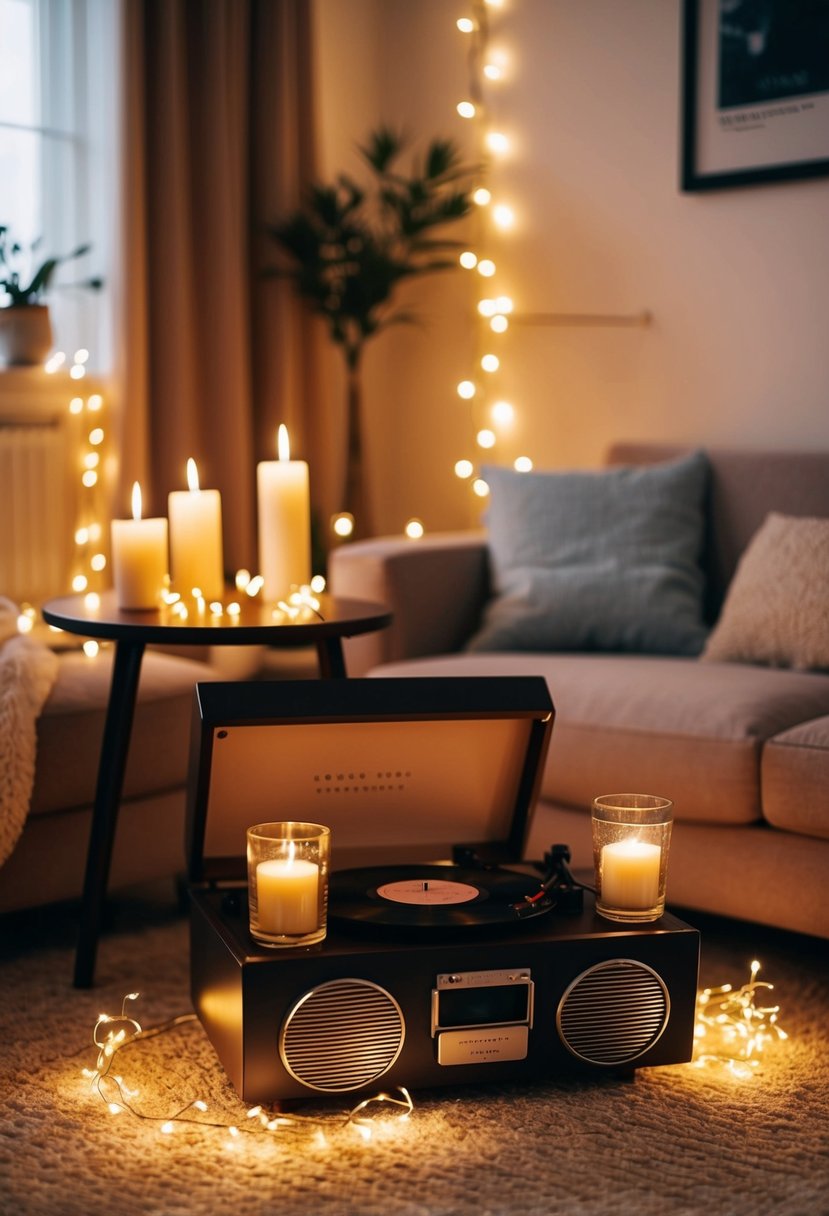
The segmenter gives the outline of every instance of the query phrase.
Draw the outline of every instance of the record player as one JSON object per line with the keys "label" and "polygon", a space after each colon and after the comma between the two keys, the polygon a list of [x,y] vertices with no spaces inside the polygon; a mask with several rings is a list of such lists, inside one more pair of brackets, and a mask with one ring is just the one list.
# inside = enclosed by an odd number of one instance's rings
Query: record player
{"label": "record player", "polygon": [[[691,1059],[699,950],[699,933],[672,915],[635,929],[602,919],[571,873],[566,845],[555,845],[538,867],[521,861],[550,739],[555,711],[544,679],[533,677],[449,678],[197,684],[195,696],[187,825],[188,869],[191,887],[191,985],[194,1007],[232,1083],[244,1101],[264,1103],[329,1095],[369,1095],[398,1084],[410,1088],[618,1073]],[[331,827],[333,851],[327,937],[318,945],[275,950],[257,945],[249,933],[245,855],[245,829],[257,822],[285,819],[321,822]]]}

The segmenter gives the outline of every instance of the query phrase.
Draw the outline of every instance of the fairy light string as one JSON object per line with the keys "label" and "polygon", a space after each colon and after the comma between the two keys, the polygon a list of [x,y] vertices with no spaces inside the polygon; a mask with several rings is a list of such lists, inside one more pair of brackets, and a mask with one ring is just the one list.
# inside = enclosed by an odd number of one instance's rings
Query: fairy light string
{"label": "fairy light string", "polygon": [[[468,72],[467,93],[455,108],[461,119],[475,123],[479,170],[477,184],[471,195],[476,205],[474,230],[471,244],[460,256],[460,265],[480,282],[476,303],[474,368],[455,388],[460,399],[470,403],[475,450],[454,462],[455,475],[468,484],[474,497],[485,500],[490,490],[478,468],[479,456],[493,452],[513,428],[516,413],[512,403],[498,396],[498,382],[504,356],[499,339],[508,331],[514,300],[497,289],[498,266],[489,248],[489,234],[493,229],[502,234],[512,229],[516,215],[508,201],[494,198],[490,180],[493,162],[511,153],[510,135],[494,127],[487,93],[493,88],[498,88],[504,80],[507,61],[504,52],[490,47],[489,9],[501,9],[501,0],[471,0],[469,13],[456,21],[457,30],[466,42]],[[519,473],[533,469],[531,457],[521,454],[512,464]]]}
{"label": "fairy light string", "polygon": [[754,1075],[760,1064],[759,1057],[769,1045],[786,1040],[789,1036],[777,1023],[780,1005],[762,1003],[767,993],[773,990],[773,984],[757,979],[762,964],[755,959],[750,965],[750,979],[736,990],[731,984],[704,989],[698,994],[696,1012],[694,1065],[698,1067],[722,1066],[742,1080]]}
{"label": "fairy light string", "polygon": [[94,1069],[84,1068],[81,1074],[89,1081],[91,1092],[99,1097],[113,1116],[126,1113],[143,1122],[157,1125],[161,1134],[171,1135],[179,1124],[227,1132],[231,1142],[244,1135],[272,1136],[285,1130],[300,1131],[314,1130],[324,1139],[325,1133],[350,1128],[365,1142],[373,1138],[372,1120],[366,1114],[372,1107],[390,1108],[398,1122],[406,1122],[414,1109],[410,1094],[403,1086],[390,1093],[382,1092],[364,1099],[347,1113],[326,1118],[269,1112],[261,1104],[248,1108],[244,1120],[234,1123],[210,1117],[209,1104],[202,1098],[191,1099],[171,1113],[152,1115],[140,1110],[133,1102],[140,1094],[128,1086],[122,1074],[113,1072],[116,1057],[126,1049],[198,1020],[195,1013],[182,1014],[145,1029],[128,1009],[128,1003],[137,1001],[139,992],[125,994],[119,1015],[100,1013],[93,1029],[92,1039],[98,1053]]}

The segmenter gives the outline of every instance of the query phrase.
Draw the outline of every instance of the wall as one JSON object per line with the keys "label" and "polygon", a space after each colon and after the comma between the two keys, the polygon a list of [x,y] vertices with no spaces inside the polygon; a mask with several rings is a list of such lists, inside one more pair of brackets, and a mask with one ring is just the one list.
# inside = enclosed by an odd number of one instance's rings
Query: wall
{"label": "wall", "polygon": [[[511,294],[518,313],[653,314],[650,326],[625,328],[526,325],[517,320],[498,343],[503,365],[493,390],[516,405],[516,424],[488,459],[502,463],[525,451],[538,467],[594,467],[614,437],[780,448],[829,447],[827,310],[829,178],[683,195],[678,188],[680,3],[666,0],[506,0],[500,12],[491,10],[491,47],[503,44],[512,57],[509,77],[487,92],[493,124],[515,137],[514,153],[492,172],[493,195],[513,204],[518,222],[510,234],[486,238],[499,270],[485,294]],[[366,387],[372,493],[377,531],[399,531],[410,514],[421,516],[431,531],[477,522],[480,505],[453,473],[455,459],[475,453],[473,411],[454,393],[457,382],[473,373],[477,346],[474,300],[481,278],[461,271],[414,288],[424,328],[388,331],[369,350]],[[318,25],[329,61],[319,100],[329,164],[341,168],[355,139],[380,118],[408,124],[425,139],[439,133],[468,139],[471,125],[456,117],[454,105],[467,92],[466,43],[453,24],[465,7],[440,0],[317,0]]]}

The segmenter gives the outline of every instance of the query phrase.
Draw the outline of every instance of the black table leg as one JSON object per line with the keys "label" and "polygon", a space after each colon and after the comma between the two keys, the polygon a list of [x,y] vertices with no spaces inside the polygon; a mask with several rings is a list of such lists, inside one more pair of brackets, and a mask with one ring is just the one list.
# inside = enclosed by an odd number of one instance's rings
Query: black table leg
{"label": "black table leg", "polygon": [[100,756],[96,792],[87,858],[74,977],[75,988],[90,988],[93,982],[96,956],[104,905],[137,693],[144,643],[123,640],[116,643],[109,698]]}
{"label": "black table leg", "polygon": [[346,678],[347,673],[345,664],[342,639],[338,637],[330,637],[317,642],[317,648],[320,676],[325,679],[338,678]]}

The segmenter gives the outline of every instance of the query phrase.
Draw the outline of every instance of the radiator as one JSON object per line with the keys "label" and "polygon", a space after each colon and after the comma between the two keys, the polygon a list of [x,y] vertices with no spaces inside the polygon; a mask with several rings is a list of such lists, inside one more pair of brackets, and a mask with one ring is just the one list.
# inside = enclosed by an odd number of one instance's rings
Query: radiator
{"label": "radiator", "polygon": [[73,533],[77,502],[67,428],[59,420],[28,422],[0,422],[0,500],[2,504],[2,526],[0,530],[0,593],[19,603],[26,601],[36,604],[49,597],[68,592],[73,548]]}

